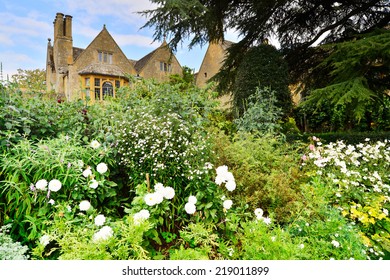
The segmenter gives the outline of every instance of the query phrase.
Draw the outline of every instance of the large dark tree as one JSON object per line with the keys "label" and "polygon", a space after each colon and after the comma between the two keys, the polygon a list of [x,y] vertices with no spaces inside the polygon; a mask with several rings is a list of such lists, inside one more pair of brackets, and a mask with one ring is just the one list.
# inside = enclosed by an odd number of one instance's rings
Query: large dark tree
{"label": "large dark tree", "polygon": [[233,89],[233,104],[237,115],[242,116],[247,107],[248,98],[256,92],[256,88],[258,87],[262,89],[266,87],[275,92],[276,102],[276,106],[282,109],[285,116],[290,112],[292,105],[291,96],[288,88],[289,82],[287,65],[280,53],[275,47],[267,44],[262,44],[248,50],[244,58],[238,68],[236,78]]}
{"label": "large dark tree", "polygon": [[189,47],[223,39],[225,30],[233,29],[238,31],[242,39],[230,47],[229,54],[219,77],[221,88],[230,89],[234,81],[236,70],[242,59],[245,52],[252,46],[273,35],[279,40],[282,48],[292,50],[287,57],[292,67],[300,66],[295,58],[305,59],[306,50],[321,38],[325,42],[334,42],[342,38],[347,39],[357,33],[369,32],[376,28],[382,28],[389,24],[390,16],[389,0],[299,0],[295,1],[275,0],[150,0],[158,5],[156,9],[143,12],[149,19],[146,26],[155,28],[155,39],[160,40],[167,36],[170,40],[170,45],[175,49],[177,45],[185,39],[190,39]]}

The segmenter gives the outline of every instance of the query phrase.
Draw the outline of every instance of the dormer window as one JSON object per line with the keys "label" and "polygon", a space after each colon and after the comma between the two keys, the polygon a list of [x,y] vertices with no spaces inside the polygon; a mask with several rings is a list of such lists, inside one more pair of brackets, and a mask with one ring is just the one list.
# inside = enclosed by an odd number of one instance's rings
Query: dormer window
{"label": "dormer window", "polygon": [[101,62],[105,63],[112,64],[112,53],[102,51],[98,51],[98,61]]}

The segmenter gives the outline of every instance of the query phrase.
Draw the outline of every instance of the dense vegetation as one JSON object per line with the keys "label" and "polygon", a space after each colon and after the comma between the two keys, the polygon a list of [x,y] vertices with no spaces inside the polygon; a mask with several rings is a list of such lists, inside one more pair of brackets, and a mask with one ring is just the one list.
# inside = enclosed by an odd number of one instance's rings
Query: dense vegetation
{"label": "dense vegetation", "polygon": [[233,122],[225,111],[220,111],[213,91],[175,82],[157,85],[149,81],[143,81],[131,88],[121,88],[117,98],[94,104],[84,101],[63,101],[38,92],[22,92],[11,85],[2,86],[0,103],[0,227],[0,257],[6,259],[323,259],[369,259],[390,258],[389,178],[390,144],[385,135],[381,140],[364,139],[361,143],[325,142],[312,135],[303,141],[287,142],[288,132],[295,131],[292,120],[278,124],[281,120],[265,109],[276,101],[259,98],[254,101],[253,112]]}

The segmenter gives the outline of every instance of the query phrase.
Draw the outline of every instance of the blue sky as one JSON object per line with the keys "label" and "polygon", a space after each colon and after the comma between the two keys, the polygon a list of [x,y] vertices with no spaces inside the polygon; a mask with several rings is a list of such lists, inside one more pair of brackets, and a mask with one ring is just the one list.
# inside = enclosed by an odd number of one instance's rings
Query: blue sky
{"label": "blue sky", "polygon": [[[138,60],[159,46],[161,42],[153,42],[153,36],[154,30],[148,29],[140,29],[147,20],[136,12],[153,8],[149,0],[26,0],[0,0],[0,60],[3,66],[3,78],[10,77],[17,72],[17,69],[45,69],[47,40],[49,38],[53,39],[53,22],[57,12],[73,16],[72,28],[73,32],[73,47],[85,48],[102,29],[104,24],[128,58]],[[193,48],[190,52],[184,43],[183,47],[178,49],[176,56],[182,66],[188,66],[198,71],[207,46]],[[234,32],[229,32],[225,39],[236,41]]]}

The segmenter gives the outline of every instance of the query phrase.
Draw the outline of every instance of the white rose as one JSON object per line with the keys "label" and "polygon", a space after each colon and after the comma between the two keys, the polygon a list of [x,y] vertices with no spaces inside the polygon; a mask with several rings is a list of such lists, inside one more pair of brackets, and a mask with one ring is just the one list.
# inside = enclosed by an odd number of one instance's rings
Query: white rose
{"label": "white rose", "polygon": [[106,164],[104,163],[99,163],[96,168],[97,171],[101,174],[105,173],[106,171],[107,173],[108,168]]}
{"label": "white rose", "polygon": [[185,211],[189,214],[194,214],[196,212],[196,208],[195,204],[189,202],[185,204]]}
{"label": "white rose", "polygon": [[230,209],[233,203],[232,200],[225,200],[223,203],[223,208],[227,210]]}
{"label": "white rose", "polygon": [[61,189],[62,185],[60,181],[56,179],[54,179],[49,182],[48,187],[50,191],[56,192]]}
{"label": "white rose", "polygon": [[35,186],[36,188],[37,189],[45,191],[48,188],[46,188],[48,184],[46,180],[44,179],[42,179],[38,181]]}
{"label": "white rose", "polygon": [[104,215],[100,214],[96,216],[94,220],[95,224],[95,225],[100,226],[102,226],[105,222],[106,219]]}
{"label": "white rose", "polygon": [[93,189],[96,189],[98,186],[98,182],[97,181],[93,179],[93,180],[90,181],[89,187]]}
{"label": "white rose", "polygon": [[87,211],[91,206],[90,202],[85,200],[83,201],[81,201],[79,205],[80,210],[83,211]]}

